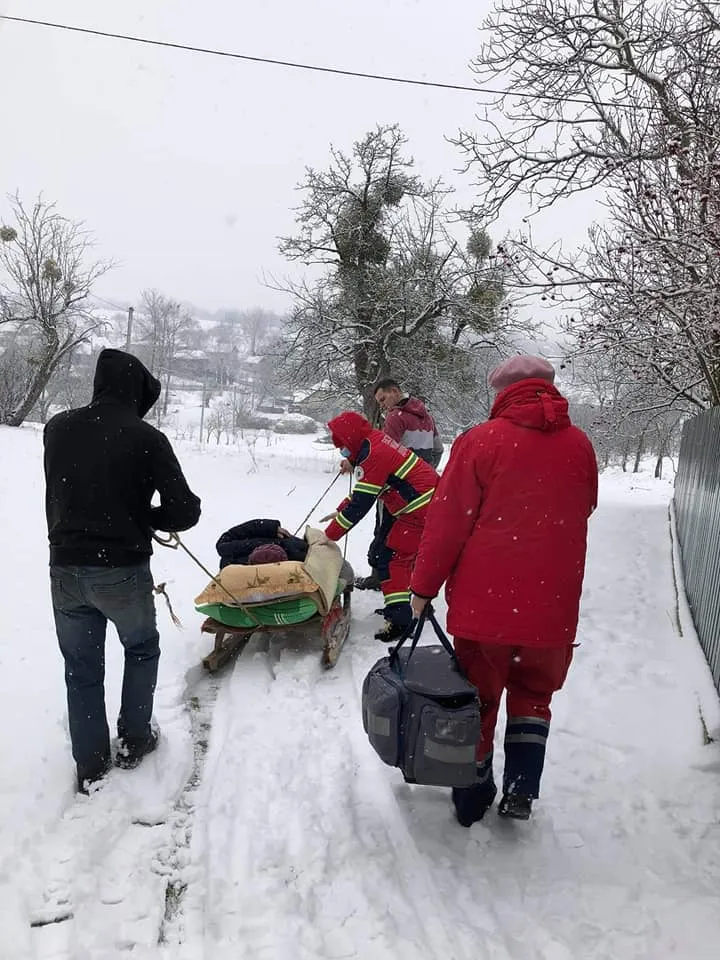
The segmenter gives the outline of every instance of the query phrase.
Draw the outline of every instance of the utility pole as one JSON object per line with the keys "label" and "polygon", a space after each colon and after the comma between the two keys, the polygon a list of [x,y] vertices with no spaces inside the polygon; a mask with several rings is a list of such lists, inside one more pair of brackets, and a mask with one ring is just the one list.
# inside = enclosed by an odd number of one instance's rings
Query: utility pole
{"label": "utility pole", "polygon": [[203,371],[202,389],[201,398],[200,432],[200,443],[203,444],[203,437],[205,413],[206,397],[207,371]]}
{"label": "utility pole", "polygon": [[128,314],[126,338],[125,348],[126,352],[129,352],[131,347],[132,335],[133,320],[134,314],[134,307],[130,306],[128,309]]}

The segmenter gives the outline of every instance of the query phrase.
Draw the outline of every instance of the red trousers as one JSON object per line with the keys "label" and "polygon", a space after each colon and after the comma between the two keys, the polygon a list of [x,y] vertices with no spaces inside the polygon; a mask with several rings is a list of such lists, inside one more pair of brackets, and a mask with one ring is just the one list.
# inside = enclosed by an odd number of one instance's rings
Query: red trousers
{"label": "red trousers", "polygon": [[412,524],[400,518],[394,522],[387,536],[383,547],[377,554],[378,564],[377,568],[385,603],[385,617],[401,626],[409,625],[412,618],[410,603],[410,582],[419,544],[422,528],[415,520]]}
{"label": "red trousers", "polygon": [[401,602],[409,602],[409,587],[415,559],[415,555],[399,554],[393,552],[387,565],[387,579],[381,580],[381,587],[386,603]]}
{"label": "red trousers", "polygon": [[573,649],[571,645],[558,647],[515,646],[500,644],[486,644],[455,637],[455,651],[471,683],[478,689],[481,708],[482,730],[477,755],[479,763],[492,753],[494,736],[500,702],[503,692],[507,691],[507,711],[509,727],[513,725],[519,730],[530,730],[533,738],[544,729],[546,738],[551,717],[550,704],[554,692],[562,688],[572,659]]}

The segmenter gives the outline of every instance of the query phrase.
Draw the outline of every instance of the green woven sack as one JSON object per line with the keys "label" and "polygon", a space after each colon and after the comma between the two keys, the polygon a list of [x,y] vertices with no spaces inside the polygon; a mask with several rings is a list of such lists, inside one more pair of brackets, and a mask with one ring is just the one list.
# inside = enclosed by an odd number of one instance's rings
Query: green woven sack
{"label": "green woven sack", "polygon": [[241,627],[251,627],[256,626],[258,622],[263,625],[289,625],[303,622],[313,617],[318,611],[317,605],[306,596],[299,596],[294,598],[263,604],[253,605],[251,609],[254,619],[250,618],[241,608],[219,604],[208,604],[196,607],[197,611],[215,620],[228,626]]}

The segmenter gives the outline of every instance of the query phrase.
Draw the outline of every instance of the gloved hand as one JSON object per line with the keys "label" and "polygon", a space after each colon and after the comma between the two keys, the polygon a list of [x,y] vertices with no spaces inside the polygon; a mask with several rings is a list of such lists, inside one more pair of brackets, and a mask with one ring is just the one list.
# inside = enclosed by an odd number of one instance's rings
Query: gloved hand
{"label": "gloved hand", "polygon": [[343,458],[340,463],[340,475],[347,475],[353,472],[353,467],[351,463],[347,458]]}
{"label": "gloved hand", "polygon": [[321,518],[319,522],[322,523],[328,522],[335,519],[338,515],[338,511],[333,511],[333,512]]}

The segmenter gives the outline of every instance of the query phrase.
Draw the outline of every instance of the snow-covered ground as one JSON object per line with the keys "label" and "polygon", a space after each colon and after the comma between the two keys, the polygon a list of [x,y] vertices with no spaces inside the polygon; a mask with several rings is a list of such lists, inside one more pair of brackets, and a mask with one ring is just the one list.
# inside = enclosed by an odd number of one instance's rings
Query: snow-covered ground
{"label": "snow-covered ground", "polygon": [[[319,644],[292,639],[251,644],[229,672],[216,680],[197,680],[194,667],[208,648],[191,602],[207,579],[182,552],[156,551],[155,582],[164,581],[185,629],[178,632],[158,600],[164,650],[155,712],[165,734],[161,749],[134,773],[114,772],[105,786],[89,798],[76,798],[64,714],[62,667],[54,638],[47,580],[40,433],[30,428],[0,430],[0,499],[3,521],[0,660],[0,957],[15,960],[99,960],[130,956],[144,960],[583,960],[715,960],[720,940],[720,747],[704,744],[702,716],[710,733],[720,731],[720,708],[682,603],[676,605],[668,512],[670,483],[613,474],[604,476],[592,533],[579,647],[565,691],[557,695],[542,800],[530,824],[503,823],[492,813],[468,832],[455,824],[444,790],[408,786],[374,756],[363,735],[358,701],[362,677],[382,651],[372,637],[378,595],[355,594],[353,631],[335,670],[321,671]],[[203,499],[202,523],[183,540],[209,567],[215,564],[214,542],[222,529],[252,516],[276,517],[294,529],[331,479],[336,456],[309,437],[271,437],[249,447],[176,445],[191,484]],[[121,657],[118,641],[109,636],[107,665],[109,716],[117,710]],[[370,520],[349,538],[349,558],[363,572]],[[344,493],[340,480],[321,506],[331,509]]]}

